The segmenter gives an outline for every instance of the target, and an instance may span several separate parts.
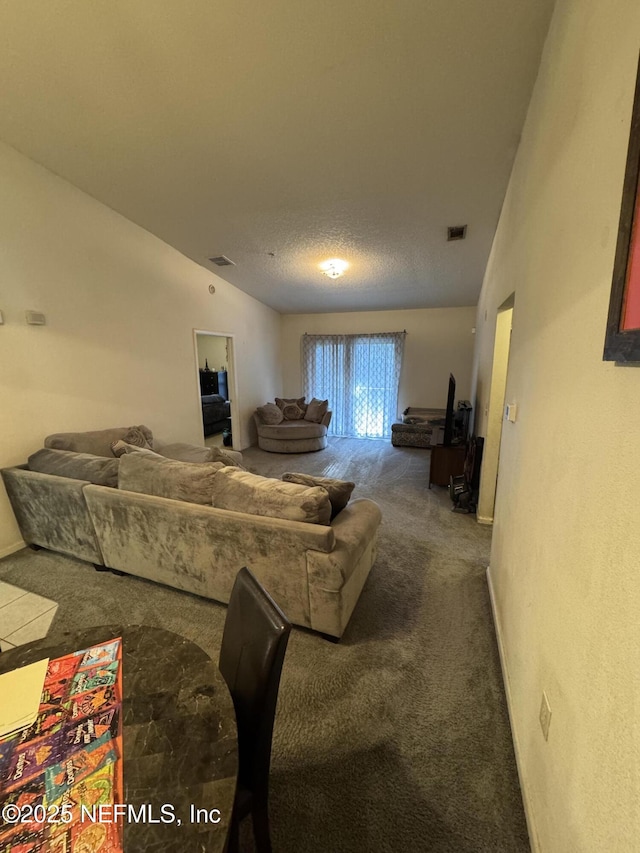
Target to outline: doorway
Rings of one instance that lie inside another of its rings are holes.
[[[503,420],[514,303],[514,293],[498,309],[488,410],[485,442],[483,453],[477,511],[478,523],[493,524]]]
[[[223,333],[200,330],[194,330],[194,342],[196,365],[198,403],[201,418],[204,444],[208,446],[225,446],[233,448],[239,443],[238,429],[234,430],[233,425],[238,425],[236,388],[234,364],[234,336]]]

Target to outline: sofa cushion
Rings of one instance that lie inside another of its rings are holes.
[[[116,487],[118,483],[119,460],[92,454],[46,448],[44,448],[29,456],[28,461],[29,470],[36,472],[87,481],[97,485]]]
[[[300,398],[282,398],[276,397],[275,400],[276,405],[281,409],[285,420],[295,420],[304,418],[306,412],[307,406],[305,402],[305,398],[304,396]]]
[[[327,491],[323,488],[306,486],[264,477],[226,466],[214,474],[213,507],[252,514],[317,524],[329,524],[331,513],[331,507]]]
[[[199,463],[215,461],[211,454],[211,448],[182,442],[177,442],[159,446],[156,452],[163,457],[179,461],[195,463]]]
[[[217,471],[223,467],[221,462],[198,463],[184,462],[167,458],[146,450],[138,451],[132,450],[121,457],[118,480],[118,489],[193,503],[211,505],[214,478]]]
[[[132,427],[122,427],[102,430],[53,434],[46,437],[44,443],[45,448],[58,449],[91,454],[113,458],[111,444],[115,441],[124,437]],[[150,446],[153,447],[153,436],[151,430],[142,424],[136,427],[141,430]]]
[[[273,425],[279,424],[283,421],[284,417],[282,409],[273,403],[267,403],[263,406],[260,406],[256,409],[258,414],[264,424]]]
[[[232,466],[244,470],[245,469],[241,462],[242,458],[241,453],[213,446],[209,448],[211,461],[220,462],[225,466]]]
[[[327,490],[332,509],[331,514],[331,520],[347,505],[355,487],[355,483],[350,481],[343,481],[338,479],[311,475],[300,473],[293,473],[287,472],[282,475],[282,481],[289,482],[309,486],[319,486]]]
[[[317,424],[303,419],[295,421],[284,421],[280,424],[272,426],[266,425],[259,425],[258,432],[261,437],[282,440],[311,439],[320,438],[327,435],[327,427],[322,424]]]
[[[178,442],[170,444],[163,445],[158,449],[158,453],[163,457],[185,462],[197,463],[210,462],[220,462],[224,465],[234,466],[243,468],[239,460],[236,456],[241,458],[241,454],[237,454],[233,451],[229,452],[218,447],[209,447],[194,445],[187,443]]]
[[[319,400],[314,397],[308,404],[304,415],[304,419],[311,422],[320,423],[328,410],[328,400]]]

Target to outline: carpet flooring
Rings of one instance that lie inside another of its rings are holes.
[[[353,497],[371,497],[383,508],[378,557],[342,641],[337,645],[304,630],[293,629],[285,661],[274,736],[271,782],[271,813],[274,853],[476,853],[530,851],[514,756],[485,574],[489,555],[491,530],[477,524],[474,516],[452,513],[446,489],[427,489],[429,450],[393,447],[387,442],[332,438],[328,449],[314,454],[288,455],[270,454],[253,447],[243,453],[247,468],[272,477],[293,470],[354,480],[357,485]],[[139,579],[95,572],[90,565],[49,552],[24,550],[0,561],[0,579],[60,602],[48,636],[55,640],[65,627],[82,628],[107,622],[161,626],[189,637],[217,659],[225,614],[224,606]],[[247,826],[242,835],[243,850],[254,850]]]

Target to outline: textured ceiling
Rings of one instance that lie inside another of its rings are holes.
[[[256,298],[284,313],[475,305],[548,27],[553,0],[273,0],[182,0],[178,3],[152,0],[4,0],[0,5],[0,138]],[[352,265],[343,277],[333,281],[319,273],[318,262],[337,255]],[[468,224],[466,241],[447,243],[446,226]],[[218,269],[207,258],[225,253],[237,266]]]

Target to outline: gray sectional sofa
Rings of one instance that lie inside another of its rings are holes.
[[[343,634],[376,557],[377,530],[382,518],[377,504],[365,498],[352,501],[327,524],[260,515],[260,502],[249,513],[148,494],[67,476],[32,471],[25,465],[2,470],[3,479],[25,543],[72,555],[80,559],[225,603],[229,600],[236,573],[243,566],[249,566],[293,623],[338,639]],[[77,441],[48,439],[47,445],[106,450],[115,434],[127,432],[123,429],[94,432],[88,441],[80,437]],[[242,487],[256,475],[213,463],[211,475],[224,484]],[[271,480],[265,485],[272,490],[306,487]],[[309,495],[324,500],[322,488],[306,490],[305,501]],[[114,460],[102,461],[110,471]],[[68,457],[74,462],[75,450]]]

